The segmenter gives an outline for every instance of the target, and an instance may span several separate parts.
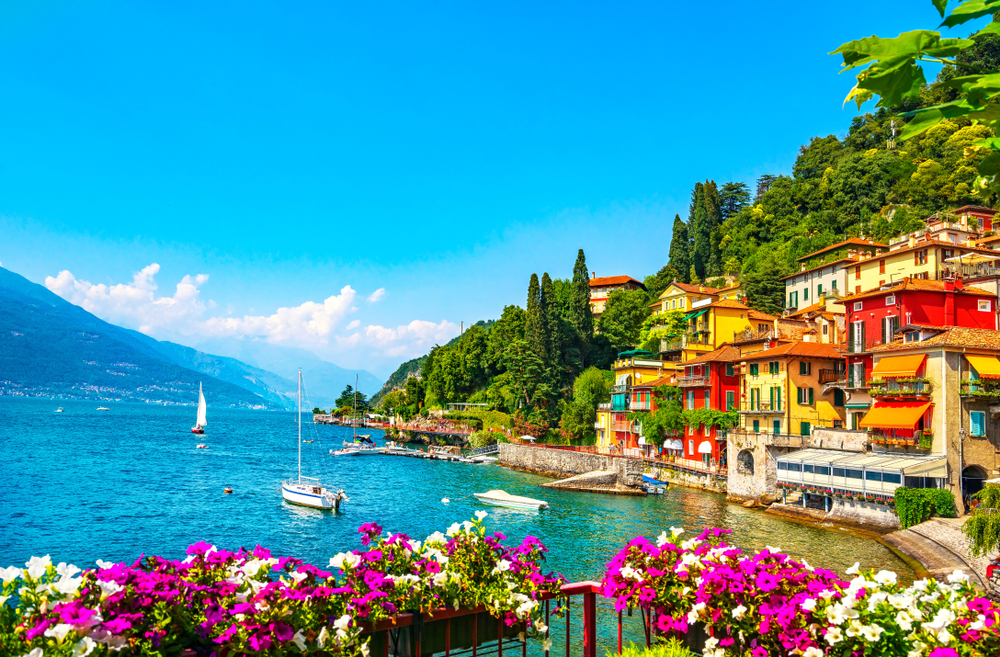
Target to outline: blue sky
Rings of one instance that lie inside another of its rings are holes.
[[[666,263],[673,215],[686,214],[691,186],[700,179],[752,181],[763,173],[789,173],[799,147],[813,135],[844,134],[855,111],[841,104],[853,81],[827,53],[849,39],[937,26],[932,3],[899,0],[865,4],[820,2],[620,3],[483,3],[7,2],[0,5],[0,81],[5,91],[0,108],[0,263],[112,321],[189,344],[220,335],[306,347],[338,364],[386,375],[399,363],[456,334],[459,323],[497,317],[505,304],[522,304],[531,272],[569,276],[578,247],[598,275],[628,274],[640,279]]]

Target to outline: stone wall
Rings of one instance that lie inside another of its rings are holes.
[[[718,475],[691,472],[666,466],[661,467],[647,464],[644,468],[644,473],[659,481],[667,482],[672,485],[678,485],[715,492],[726,492],[726,486],[725,479]]]
[[[642,487],[643,466],[641,460],[621,458],[575,451],[509,443],[500,443],[499,459],[501,464],[510,468],[558,478],[562,478],[599,471],[610,471],[615,473],[619,486],[631,488]]]
[[[831,502],[831,507],[828,518],[842,523],[865,527],[870,526],[875,526],[888,529],[900,529],[899,517],[892,509],[885,505],[833,498]]]

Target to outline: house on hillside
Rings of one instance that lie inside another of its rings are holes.
[[[798,259],[800,271],[780,279],[785,282],[785,306],[788,311],[793,312],[821,301],[825,293],[840,295],[847,293],[849,267],[865,255],[888,249],[887,245],[859,238],[852,238],[809,254]]]
[[[625,290],[646,289],[643,283],[629,276],[624,275],[604,277],[597,277],[593,274],[589,281],[590,289],[590,303],[593,316],[596,321],[604,311],[607,300],[611,293],[617,290]]]

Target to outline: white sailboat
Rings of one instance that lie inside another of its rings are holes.
[[[207,409],[205,398],[203,394],[202,384],[200,381],[199,386],[199,398],[197,414],[196,426],[191,429],[192,433],[199,434],[204,434],[204,427],[207,426],[207,421],[206,417]]]
[[[349,501],[343,490],[334,491],[324,487],[318,479],[302,476],[301,471],[302,419],[301,408],[302,386],[302,374],[300,369],[298,383],[298,479],[294,481],[288,480],[281,483],[282,498],[289,503],[321,509],[331,509],[338,510],[342,501]]]

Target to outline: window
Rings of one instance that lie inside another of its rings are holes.
[[[814,388],[797,388],[797,400],[800,405],[814,405]]]
[[[800,361],[800,372],[799,370],[800,375],[811,375],[811,362]]]
[[[833,281],[832,279],[831,286],[832,290],[835,291],[837,290],[837,281],[835,278]]]
[[[789,301],[789,307],[798,307],[798,292],[796,291],[790,294]]]
[[[821,466],[817,465],[815,468],[815,474],[819,475],[830,476],[830,467],[826,466]]]
[[[778,462],[777,467],[778,470],[787,470],[787,464],[783,462]]]
[[[704,408],[710,408],[710,389],[706,389],[704,392]]]
[[[879,263],[879,273],[881,274],[885,274],[885,261],[883,258]]]
[[[687,394],[687,410],[694,410],[694,406],[695,394],[693,390],[689,390]]]
[[[855,267],[855,279],[860,279],[861,277],[861,266],[859,265]]]
[[[688,434],[689,436],[693,436],[694,434],[694,427],[692,426],[688,426]]]
[[[978,300],[978,311],[991,312],[991,300]]]
[[[927,250],[920,250],[914,252],[914,266],[927,264]]]
[[[863,302],[861,301],[858,301],[854,302],[853,310],[856,311],[862,311],[863,309]]]
[[[753,432],[755,433],[759,433],[759,420],[754,419],[756,420],[753,420]]]
[[[896,302],[896,299],[894,295],[887,295],[885,298],[885,305],[888,306],[894,306]]]
[[[814,466],[809,464],[803,464],[802,467],[802,471],[808,473],[814,473]]]
[[[919,341],[919,334],[915,331],[910,331],[905,334],[905,342],[914,342]]]
[[[809,296],[809,290],[807,287],[803,292],[803,300],[806,301],[808,300]]]
[[[773,433],[776,435],[780,435],[781,431],[781,420],[777,419],[773,420]]]
[[[899,329],[899,316],[889,316],[884,318],[882,325],[882,340],[883,344],[888,344],[892,342]]]
[[[726,411],[734,410],[735,406],[735,391],[726,391]]]
[[[734,367],[732,363],[727,363],[725,367],[725,374],[728,378],[734,376]]]
[[[759,372],[759,366],[757,363],[753,363],[749,365],[749,372],[751,376],[757,376]]]
[[[788,463],[787,466],[788,471],[798,472],[802,472],[802,465],[798,463]]]
[[[769,374],[779,374],[779,363],[776,361],[772,361],[768,363],[769,369]]]
[[[693,439],[688,441],[688,446],[689,454],[692,455],[694,454],[694,443]]]
[[[782,402],[781,387],[774,387],[771,389],[772,401],[772,410],[780,411],[782,406]]]
[[[865,471],[865,480],[870,481],[882,481],[882,473],[878,471]]]
[[[834,467],[833,470],[833,476],[836,477],[845,477],[846,475],[845,470],[842,468],[838,468]]]
[[[974,411],[970,413],[970,434],[973,436],[986,436],[985,427],[985,413],[980,411]]]
[[[802,436],[810,436],[811,426],[809,422],[801,422],[800,430]]]
[[[826,336],[829,332],[828,328],[828,324],[824,323],[823,325],[822,323],[822,335]]]
[[[818,297],[822,297],[823,292],[823,288],[822,283],[821,283],[817,285],[817,291],[816,296]]]
[[[845,474],[846,478],[857,479],[862,479],[862,471],[854,469],[845,469]]]
[[[843,407],[845,404],[844,391],[838,388],[834,388],[834,399],[833,403],[835,407]]]
[[[855,288],[855,292],[856,294],[860,294],[861,292],[861,285],[856,285]]]
[[[901,479],[900,474],[886,473],[882,473],[882,481],[888,483],[901,484]]]

